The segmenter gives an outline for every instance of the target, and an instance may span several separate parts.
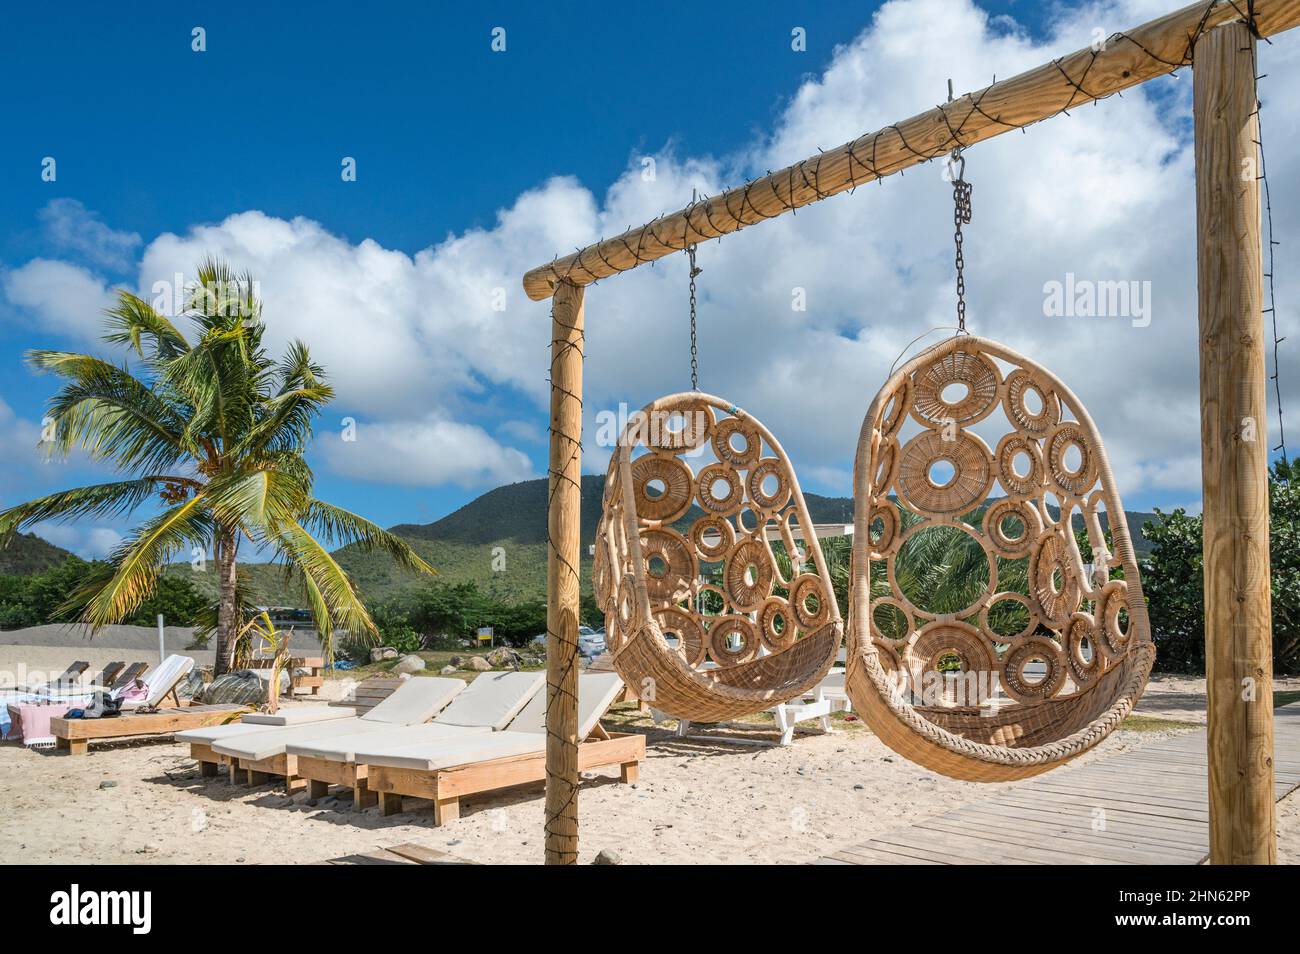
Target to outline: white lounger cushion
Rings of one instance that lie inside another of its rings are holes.
[[[405,681],[386,699],[364,716],[353,719],[342,719],[282,727],[268,727],[265,732],[236,733],[211,745],[218,753],[250,761],[260,761],[284,754],[289,744],[373,731],[380,731],[392,728],[394,723],[366,718],[386,706],[385,718],[395,719],[400,715],[411,719],[413,724],[425,722],[446,705],[446,701],[460,693],[465,684],[459,680],[428,677],[417,677]]]
[[[545,752],[546,736],[528,732],[503,731],[477,735],[473,737],[399,748],[385,753],[358,753],[359,760],[365,764],[422,771],[433,771],[508,757]]]
[[[526,705],[545,685],[545,673],[507,672],[501,673],[487,672],[480,675],[437,717],[436,722],[441,724],[471,726],[485,726],[495,730],[504,729]]]
[[[240,723],[236,723],[188,730],[175,734],[175,740],[187,743],[210,744],[253,733],[263,733],[292,725],[313,724],[317,722],[330,722],[342,719],[355,719],[355,708],[339,706],[306,706],[282,710],[276,715],[261,713],[244,714]],[[269,721],[282,718],[287,721],[281,722]]]
[[[476,727],[448,725],[433,722],[415,726],[388,727],[381,731],[371,731],[290,744],[286,749],[287,754],[349,764],[355,762],[357,752],[376,753],[424,742],[449,740],[483,734],[490,734],[491,730],[485,726]]]
[[[407,680],[385,699],[361,716],[361,720],[399,726],[412,725],[426,722],[445,709],[467,688],[465,682],[459,679],[440,677],[413,677]]]
[[[594,730],[597,723],[617,698],[624,686],[622,678],[615,672],[586,672],[579,675],[578,739],[584,739]],[[546,692],[541,692],[531,701],[508,726],[510,732],[545,733]]]
[[[284,727],[264,727],[260,730],[243,733],[236,733],[212,743],[213,750],[222,754],[250,761],[260,761],[285,754],[287,744],[385,728],[382,723],[366,723],[359,719],[346,719]]]
[[[354,718],[358,715],[353,707],[320,705],[283,708],[274,714],[266,713],[252,713],[244,715],[241,720],[244,724],[262,726],[287,726],[340,719]]]
[[[362,745],[354,754],[355,762],[397,768],[432,771],[496,759],[545,751],[544,693],[540,701],[535,697],[511,724],[509,730],[478,737],[428,741],[381,750]],[[579,739],[583,740],[592,732],[623,687],[623,680],[615,673],[582,673],[579,678]]]

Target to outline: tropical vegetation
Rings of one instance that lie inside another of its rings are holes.
[[[244,543],[292,572],[305,605],[311,609],[325,652],[331,654],[337,629],[354,638],[375,637],[379,632],[352,580],[330,552],[330,546],[352,543],[363,550],[382,552],[405,569],[430,574],[433,568],[402,540],[360,516],[314,497],[312,472],[305,459],[315,420],[335,393],[304,342],[294,340],[277,360],[264,344],[265,327],[256,282],[216,260],[201,263],[177,323],[131,292],[122,290],[106,314],[105,342],[126,352],[121,365],[90,354],[40,349],[27,355],[32,368],[59,376],[63,386],[48,404],[52,433],[45,449],[55,455],[80,450],[121,470],[122,480],[57,492],[0,512],[0,539],[46,520],[122,516],[153,507],[103,565],[69,595],[61,609],[96,627],[129,619],[157,589],[163,570],[179,555],[213,556],[218,583],[214,614],[217,673],[230,667],[236,635],[247,627],[249,595],[241,590],[237,556]]]

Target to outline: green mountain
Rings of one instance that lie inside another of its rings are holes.
[[[51,544],[32,533],[13,534],[7,546],[0,547],[0,575],[26,576],[35,574],[62,564],[67,557],[74,556],[71,552]]]
[[[544,478],[502,486],[485,493],[445,517],[428,524],[400,524],[391,528],[439,570],[438,581],[453,584],[472,582],[485,592],[512,602],[544,598],[546,578],[546,519],[548,484]],[[426,585],[426,580],[398,571],[388,558],[347,547],[334,553],[369,601],[390,598]],[[241,565],[251,577],[264,603],[295,605],[302,601],[296,586],[277,565],[249,563]],[[590,590],[589,551],[601,513],[604,476],[586,475],[582,479],[583,590]],[[852,498],[804,494],[813,522],[821,524],[851,524],[853,517]],[[1141,534],[1141,526],[1155,515],[1128,511],[1127,517],[1139,557],[1147,554],[1152,546]],[[187,564],[174,566],[171,572],[185,574],[202,590],[215,596],[215,580],[211,573],[193,573]],[[682,519],[687,523],[696,514],[694,510]],[[1076,526],[1082,526],[1081,517],[1076,515]]]

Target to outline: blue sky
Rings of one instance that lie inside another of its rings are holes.
[[[1148,19],[1137,0],[1090,19],[1058,17],[1045,4],[906,1],[873,26],[876,4],[724,3],[602,6],[598,15],[568,4],[353,4],[137,3],[124,10],[96,3],[13,6],[0,39],[0,110],[6,118],[7,148],[0,150],[0,401],[2,505],[106,472],[79,462],[37,465],[16,455],[54,386],[19,365],[28,347],[93,347],[94,311],[71,312],[113,286],[148,291],[152,281],[215,246],[241,267],[266,267],[268,318],[317,343],[341,390],[337,410],[320,423],[327,439],[347,414],[359,420],[359,456],[330,445],[314,456],[321,495],[387,523],[433,520],[501,481],[545,474],[545,306],[526,302],[517,281],[527,265],[681,204],[696,184],[709,191],[935,104],[953,73],[960,92],[1085,44],[1092,21],[1117,29]],[[727,314],[755,306],[736,293],[754,269],[807,268],[788,282],[824,289],[807,331],[810,348],[841,341],[873,354],[860,367],[859,400],[817,399],[816,359],[792,363],[782,383],[743,395],[757,414],[768,397],[780,422],[800,433],[792,448],[808,489],[844,494],[854,432],[879,371],[926,322],[899,316],[949,307],[943,187],[910,176],[883,200],[838,199],[765,239],[703,248],[706,369],[737,389],[718,355],[731,352]],[[1137,225],[1178,191],[1159,186],[1118,199],[1105,176],[1187,176],[1185,96],[1190,80],[1098,108],[1155,129],[1129,168],[1086,167],[1090,186],[1129,206],[1112,221],[1082,200],[1069,207],[1119,247],[1100,259],[1068,248],[1024,281],[1035,301],[1044,276],[1160,260]],[[591,409],[681,386],[681,372],[653,375],[658,356],[636,351],[634,329],[673,322],[663,354],[678,362],[681,278],[675,262],[591,295]],[[870,239],[891,279],[874,299],[798,257],[813,233],[842,255],[868,218],[892,223]],[[1131,506],[1195,504],[1199,476],[1165,474],[1171,460],[1194,461],[1195,433],[1161,453],[1165,470],[1133,451]],[[1007,144],[970,154],[978,203],[1014,186]],[[289,294],[309,271],[371,282],[351,298]],[[753,337],[753,348],[789,348],[806,333],[775,322]],[[110,526],[68,531],[60,541],[92,553],[112,538]],[[630,190],[645,155],[660,162],[658,189],[638,197]],[[800,428],[798,415],[821,402],[839,413],[826,427]],[[926,25],[957,40],[899,52]],[[996,215],[985,213],[984,257],[1000,259]],[[479,294],[505,287],[510,305],[501,314],[480,308]],[[1166,274],[1152,263],[1132,273],[1161,289]],[[1030,148],[1051,163],[1054,140],[1037,132]],[[1003,288],[992,265],[972,288]],[[791,28],[806,29],[807,52],[791,51]],[[356,158],[357,182],[342,182],[344,156]],[[491,51],[493,27],[506,29],[506,52]],[[56,159],[57,181],[41,181],[41,161]],[[195,26],[206,29],[206,52],[190,49]],[[1186,270],[1185,235],[1168,253]],[[886,66],[900,61],[916,75],[895,79]],[[85,281],[84,295],[69,293],[68,277]],[[1296,135],[1290,117],[1274,140]],[[1133,330],[1114,333],[1119,352]],[[1044,174],[1050,196],[1061,176]],[[462,324],[470,341],[451,344]]]

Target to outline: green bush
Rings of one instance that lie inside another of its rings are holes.
[[[1158,510],[1159,523],[1148,523],[1142,532],[1155,546],[1142,568],[1143,589],[1147,598],[1159,670],[1204,673],[1205,661],[1204,598],[1202,550],[1202,517],[1188,515],[1181,507],[1168,515]],[[1274,662],[1274,672],[1280,676],[1300,673],[1300,490],[1291,479],[1300,468],[1278,461],[1270,474],[1270,545]]]

